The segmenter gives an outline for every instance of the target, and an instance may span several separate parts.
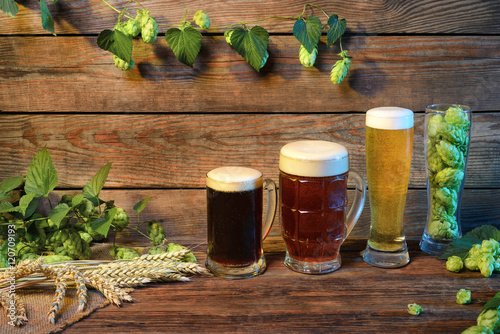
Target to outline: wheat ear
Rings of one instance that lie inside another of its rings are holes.
[[[47,316],[49,321],[53,324],[55,324],[55,317],[60,308],[65,295],[66,289],[66,285],[65,280],[60,277],[55,278],[56,291],[52,305],[52,307],[48,313]]]

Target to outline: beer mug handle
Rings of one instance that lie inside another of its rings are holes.
[[[273,223],[277,207],[277,195],[276,186],[275,182],[270,179],[264,179],[264,189],[267,190],[267,209],[266,213],[265,220],[262,227],[262,231],[263,241],[269,233]]]
[[[352,230],[359,218],[361,214],[364,207],[366,194],[366,184],[364,180],[361,175],[354,170],[351,169],[349,172],[349,176],[354,180],[356,188],[355,196],[354,201],[347,215],[346,220],[346,233],[344,239],[345,240],[348,236]]]

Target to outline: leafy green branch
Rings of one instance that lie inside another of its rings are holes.
[[[288,20],[295,21],[292,29],[293,34],[300,43],[299,54],[299,60],[304,67],[313,67],[318,53],[318,44],[324,27],[328,28],[326,34],[327,49],[338,41],[341,52],[337,55],[341,58],[333,65],[330,76],[333,84],[340,84],[346,76],[352,59],[342,47],[341,37],[346,32],[346,19],[340,19],[336,14],[330,15],[319,6],[307,2],[303,7],[301,13],[295,16],[271,16],[246,22],[240,22],[219,27],[210,27],[210,17],[204,10],[197,10],[191,20],[188,20],[188,11],[185,6],[184,16],[176,26],[164,25],[168,27],[165,33],[165,39],[178,60],[184,64],[192,67],[201,49],[202,43],[202,35],[200,30],[218,30],[225,29],[224,34],[226,40],[245,61],[258,71],[265,65],[269,57],[268,49],[269,39],[269,33],[265,28],[254,24],[269,20]],[[97,39],[97,44],[101,49],[112,52],[115,66],[120,69],[126,71],[134,68],[133,53],[133,39],[141,35],[142,40],[146,43],[152,43],[156,41],[160,26],[147,8],[137,1],[129,0],[123,9],[119,10],[106,0],[100,0],[118,14],[117,20],[113,29],[106,29],[100,32]],[[54,23],[46,4],[45,0],[40,0],[42,27],[55,35]],[[0,0],[0,9],[14,18],[19,10],[14,0]],[[318,9],[327,19],[325,26],[319,17],[312,15],[307,16],[306,12],[309,7]],[[130,10],[136,10],[136,16],[131,15]],[[130,9],[131,5],[135,7]]]

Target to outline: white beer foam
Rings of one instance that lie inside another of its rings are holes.
[[[283,146],[280,152],[279,169],[288,174],[310,177],[321,177],[338,175],[348,172],[349,168],[349,162],[347,149],[343,146],[337,143],[319,140],[305,140],[290,143]]]
[[[206,178],[206,186],[215,190],[225,192],[234,192],[251,190],[262,187],[263,185],[262,173],[255,169],[246,167],[232,166],[227,166],[214,169],[207,173]]]
[[[379,129],[395,130],[408,129],[414,127],[414,121],[413,112],[408,109],[397,107],[379,107],[368,110],[366,114],[366,126]]]

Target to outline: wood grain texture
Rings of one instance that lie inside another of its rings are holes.
[[[140,215],[141,221],[155,219],[163,224],[167,234],[167,238],[178,241],[197,239],[206,242],[206,194],[204,189],[154,190],[104,190],[101,197],[105,200],[115,200],[116,205],[123,208],[130,214],[132,226],[138,221],[132,210],[133,206],[142,199],[151,196],[156,196],[147,205],[145,210]],[[462,198],[461,211],[461,222],[464,233],[480,225],[494,225],[500,229],[500,207],[498,200],[500,196],[500,190],[478,190],[466,189]],[[409,190],[405,209],[404,222],[405,236],[410,241],[419,241],[423,233],[427,216],[427,196],[425,190]],[[361,217],[355,226],[348,239],[367,239],[369,235],[370,219],[369,197],[368,196]],[[126,230],[118,235],[118,242],[139,246],[145,242],[145,238],[131,230]],[[280,235],[279,216],[277,212],[270,236],[276,237]],[[76,194],[79,192],[66,190],[55,192],[53,202],[56,203],[58,198],[66,193]],[[351,204],[354,196],[354,190],[349,190],[348,195]]]
[[[500,75],[500,40],[496,37],[481,36],[469,37],[427,36],[370,36],[358,35],[344,39],[344,46],[354,58],[349,75],[339,87],[330,82],[330,69],[338,57],[336,47],[328,49],[322,44],[315,68],[303,68],[298,59],[298,43],[293,36],[271,36],[268,64],[258,74],[219,36],[204,37],[202,50],[192,69],[178,62],[163,38],[150,46],[136,40],[133,58],[137,65],[132,71],[123,72],[115,68],[111,54],[98,48],[95,36],[73,37],[2,37],[0,47],[0,112],[111,112],[190,113],[292,112],[296,113],[319,112],[363,112],[372,107],[387,105],[403,106],[420,112],[429,104],[450,101],[469,105],[476,111],[500,110],[500,97],[497,93]]]
[[[279,151],[286,143],[303,139],[317,139],[333,141],[345,145],[350,153],[350,165],[366,178],[364,142],[364,114],[328,114],[292,115],[288,114],[166,115],[15,115],[3,114],[0,118],[4,130],[0,134],[0,157],[2,164],[0,171],[0,180],[25,173],[33,156],[44,146],[48,148],[59,174],[59,188],[82,188],[101,167],[111,161],[113,165],[106,186],[113,188],[200,188],[205,186],[204,175],[212,169],[224,165],[244,165],[259,169],[268,177],[277,179],[278,171]],[[465,187],[474,188],[494,188],[500,186],[500,140],[498,130],[500,123],[500,115],[496,113],[475,113],[473,117],[470,153]],[[423,134],[423,114],[416,114],[415,119],[414,150],[410,183],[410,188],[426,188]]]
[[[232,281],[213,278],[194,278],[192,282],[176,284],[161,284],[137,289],[132,295],[136,301],[121,308],[110,306],[95,312],[88,318],[66,329],[64,333],[97,333],[108,329],[119,332],[136,333],[169,331],[179,333],[214,332],[302,333],[306,332],[327,333],[458,333],[476,324],[476,319],[484,302],[492,297],[500,288],[497,274],[488,279],[471,272],[454,273],[446,271],[444,262],[412,248],[410,264],[402,268],[390,270],[372,267],[363,262],[358,250],[341,251],[342,267],[332,274],[314,276],[295,273],[283,266],[284,252],[266,253],[268,268],[263,275],[250,279]],[[473,304],[465,306],[455,303],[457,291],[464,286],[472,291]],[[426,309],[419,317],[408,315],[407,304],[415,302]],[[200,262],[204,261],[204,245],[200,245],[196,254]]]
[[[333,1],[320,0],[312,2],[322,7],[329,15],[334,14],[347,19],[348,32],[359,33],[411,33],[488,34],[500,34],[500,25],[494,15],[500,11],[500,4],[496,1],[464,0],[418,0],[412,1],[382,0],[366,1],[362,0],[344,1]],[[271,1],[259,0],[244,2],[236,0],[218,1],[183,1],[189,11],[189,20],[197,9],[203,9],[210,15],[212,27],[219,27],[240,22],[246,22],[271,16],[283,16],[290,17],[299,15],[306,1],[286,0]],[[58,3],[49,2],[48,6],[55,23],[55,29],[57,34],[96,34],[105,29],[111,29],[119,15],[99,0],[77,0]],[[3,34],[48,34],[40,25],[40,8],[36,1],[20,3],[20,11],[15,19],[2,14],[0,20]],[[177,25],[184,15],[184,9],[178,1],[145,0],[140,2],[147,8],[160,24]],[[291,33],[294,20],[270,20],[258,23],[273,33]],[[305,15],[313,14],[319,17],[326,23],[326,17],[317,9],[309,8]],[[126,1],[109,1],[114,6],[120,10],[124,8]],[[160,26],[160,32],[166,31],[167,27]],[[130,10],[131,14],[135,17],[135,10]],[[135,9],[134,3],[127,8]]]

